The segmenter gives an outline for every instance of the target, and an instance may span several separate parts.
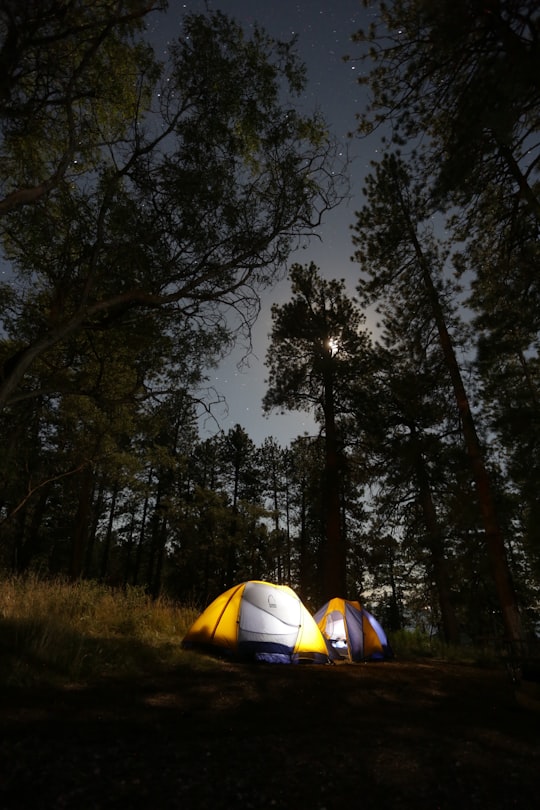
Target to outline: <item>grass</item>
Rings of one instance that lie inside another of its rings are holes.
[[[181,641],[199,612],[196,608],[180,605],[164,598],[153,601],[140,588],[114,589],[93,581],[44,580],[34,576],[0,578],[0,684],[27,686],[88,682],[108,676],[127,678],[145,674],[152,674],[181,666],[199,670],[215,668],[219,664],[208,657],[182,650]],[[493,651],[468,647],[452,647],[419,631],[401,631],[392,635],[391,643],[397,658],[403,660],[434,659],[452,662],[491,666],[495,661]]]
[[[193,666],[193,657],[181,649],[181,641],[198,612],[193,608],[177,605],[165,599],[153,601],[140,589],[129,588],[122,592],[89,580],[72,583],[61,580],[48,581],[33,577],[13,577],[0,580],[0,684],[5,685],[25,685],[90,680],[112,674],[126,677],[176,666],[189,659]]]
[[[408,660],[424,658],[442,660],[448,662],[466,664],[473,664],[477,666],[494,666],[501,662],[501,653],[494,644],[488,644],[481,646],[469,644],[465,645],[454,645],[446,643],[437,637],[417,630],[402,630],[394,633],[391,640],[392,648],[399,658]]]

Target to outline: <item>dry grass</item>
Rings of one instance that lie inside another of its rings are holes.
[[[0,684],[29,686],[94,680],[104,676],[130,677],[185,665],[197,669],[208,669],[215,665],[210,659],[181,650],[181,641],[199,612],[195,607],[178,604],[164,598],[153,600],[140,588],[115,589],[93,581],[70,582],[60,579],[46,579],[31,576],[0,578]],[[422,633],[402,631],[391,639],[394,650],[401,660],[436,659],[455,662],[493,665],[495,659],[483,650],[462,647],[453,649]]]
[[[177,664],[183,654],[180,645],[182,638],[196,616],[196,609],[177,605],[164,599],[153,601],[140,589],[134,588],[118,591],[95,582],[70,583],[62,580],[45,581],[35,577],[3,579],[0,589],[0,683],[21,685],[91,679],[108,674],[128,676]]]

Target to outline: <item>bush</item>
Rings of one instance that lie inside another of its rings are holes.
[[[451,645],[444,642],[437,635],[430,635],[417,629],[413,630],[403,630],[393,633],[391,639],[391,645],[396,657],[403,659],[432,658],[457,663],[467,663],[482,666],[492,666],[498,663],[496,651],[492,646],[475,646],[470,644],[458,645]]]

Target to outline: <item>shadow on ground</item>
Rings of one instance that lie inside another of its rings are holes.
[[[395,661],[389,663],[324,666],[237,665],[225,663],[204,670],[187,668],[139,681],[105,681],[96,685],[34,691],[11,689],[1,695],[0,806],[3,810],[50,808],[129,808],[201,810],[237,807],[282,810],[293,808],[396,808],[404,809],[537,808],[540,756],[539,714],[517,704],[506,672],[451,664]]]

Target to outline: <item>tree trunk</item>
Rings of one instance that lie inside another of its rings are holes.
[[[335,597],[346,597],[346,551],[341,520],[341,513],[340,458],[335,417],[334,395],[332,373],[330,369],[325,369],[324,378],[325,457],[324,486],[325,530],[325,540],[322,557],[323,561],[323,575],[322,579],[323,589],[323,602]]]
[[[402,200],[402,208],[410,227],[411,236],[438,331],[440,343],[452,383],[458,410],[461,420],[467,453],[474,481],[484,527],[486,546],[502,614],[507,642],[519,649],[524,641],[523,629],[501,528],[498,520],[493,493],[483,454],[451,338],[446,326],[444,314],[425,258]]]
[[[298,553],[299,561],[299,578],[301,599],[305,599],[309,590],[309,583],[307,573],[307,533],[306,520],[307,514],[306,482],[304,478],[302,482],[300,520],[299,545]]]
[[[153,578],[150,584],[150,594],[153,600],[157,600],[161,592],[163,567],[165,556],[167,522],[167,518],[163,517],[159,524],[157,535],[155,539],[156,544],[155,557],[155,570],[153,574]]]
[[[77,513],[75,519],[74,533],[73,537],[70,563],[69,576],[72,581],[81,578],[85,550],[87,545],[89,530],[89,520],[90,516],[93,487],[93,471],[90,465],[86,465],[80,474],[81,481],[79,495]]]
[[[131,515],[131,521],[126,546],[123,568],[124,568],[122,580],[122,586],[125,591],[128,585],[132,562],[132,558],[134,543],[135,517],[134,509]]]
[[[285,575],[287,584],[291,584],[291,577],[292,573],[291,568],[291,542],[290,519],[290,511],[289,488],[288,483],[286,483],[286,566],[285,564],[286,571]]]
[[[431,488],[425,462],[414,427],[412,427],[412,437],[416,476],[419,488],[419,498],[428,536],[428,545],[430,553],[433,572],[438,594],[444,638],[446,642],[457,644],[459,640],[459,629],[452,602],[447,563],[444,552],[444,546],[440,524],[438,520],[432,496]]]
[[[148,493],[145,497],[143,505],[143,510],[138,540],[136,550],[132,582],[134,586],[138,585],[140,573],[142,565],[143,552],[149,503]],[[148,490],[152,482],[153,470],[151,467],[148,474]]]
[[[103,506],[104,492],[104,483],[102,478],[94,501],[93,510],[93,518],[90,529],[87,545],[83,570],[83,574],[85,578],[91,578],[97,575],[97,563],[94,567],[93,559],[97,532]]]
[[[31,518],[27,530],[21,533],[21,544],[19,548],[17,563],[17,573],[22,573],[28,570],[34,557],[39,550],[40,544],[40,531],[42,522],[46,511],[51,486],[50,484],[43,487],[38,494],[37,500],[31,513]],[[26,525],[26,516],[25,518],[22,525]],[[26,507],[23,511],[26,513]]]
[[[143,513],[136,548],[132,579],[132,585],[136,586],[139,584],[139,580],[143,559],[143,552],[146,527],[146,522],[148,510],[148,497],[145,497],[143,508]]]
[[[118,493],[118,484],[115,483],[113,488],[109,516],[102,557],[100,571],[100,577],[101,581],[104,581],[107,575],[112,537],[115,513],[116,502]]]

